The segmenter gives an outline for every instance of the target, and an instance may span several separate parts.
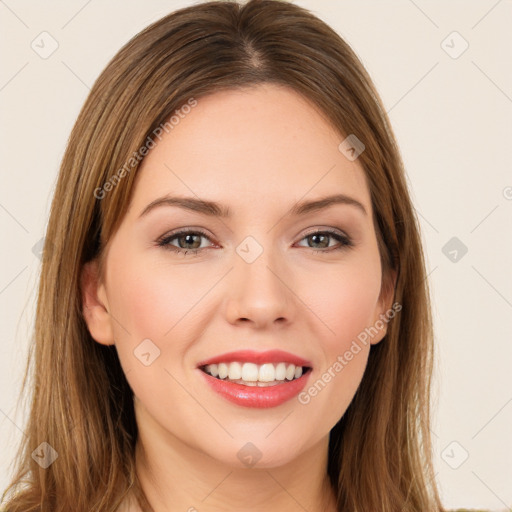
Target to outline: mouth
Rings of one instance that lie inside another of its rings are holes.
[[[242,363],[238,361],[232,362],[223,362],[216,364],[210,364],[199,367],[206,374],[219,380],[247,386],[269,387],[296,380],[313,369],[308,366],[301,366],[286,362],[257,364],[249,362]]]
[[[277,350],[260,353],[251,351],[240,351],[223,354],[199,363],[197,367],[204,379],[211,389],[224,398],[235,404],[246,407],[265,408],[277,406],[293,398],[304,388],[313,368],[310,362],[292,354]]]

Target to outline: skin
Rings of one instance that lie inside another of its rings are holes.
[[[99,277],[95,260],[84,267],[84,314],[92,337],[101,344],[115,344],[124,371],[135,396],[134,401],[139,434],[136,453],[137,472],[154,511],[295,511],[302,508],[312,512],[335,511],[335,498],[328,484],[326,469],[329,432],[347,409],[362,379],[371,345],[381,341],[386,326],[306,405],[294,398],[274,408],[256,409],[234,405],[212,391],[195,368],[199,361],[228,351],[246,349],[261,351],[277,348],[291,352],[313,362],[306,390],[348,350],[357,336],[391,307],[391,298],[381,294],[381,268],[369,193],[363,169],[357,160],[349,161],[337,148],[345,137],[335,131],[308,101],[288,88],[268,84],[242,90],[221,92],[200,99],[196,107],[148,153],[139,170],[130,207],[119,228],[107,246],[104,275]],[[160,206],[139,217],[148,204],[167,194],[213,200],[231,209],[232,218],[219,218],[173,206]],[[309,201],[335,193],[344,194],[360,202],[366,211],[349,204],[338,204],[299,216],[286,214],[298,201]],[[159,237],[180,229],[202,229],[209,237],[175,238],[169,243],[175,248],[201,248],[199,254],[179,254],[156,244]],[[253,237],[264,250],[254,262],[248,263],[235,250],[247,236]],[[147,367],[133,353],[144,339],[151,339],[161,354]],[[245,466],[236,455],[248,441],[261,451],[261,459],[252,467]],[[353,247],[346,247],[331,236],[309,237],[313,230],[331,229],[352,239]]]

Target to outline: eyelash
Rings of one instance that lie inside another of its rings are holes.
[[[201,230],[183,230],[160,237],[156,242],[158,246],[176,253],[185,255],[189,254],[194,255],[206,248],[188,249],[184,249],[176,247],[170,244],[171,241],[185,235],[201,235],[211,241],[209,236]],[[300,241],[315,235],[328,235],[342,244],[337,247],[317,250],[318,249],[309,248],[315,254],[321,253],[322,254],[329,253],[353,247],[353,243],[349,237],[332,230],[316,230],[305,235]]]

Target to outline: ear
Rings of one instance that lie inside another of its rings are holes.
[[[100,282],[98,261],[94,260],[85,264],[82,270],[81,277],[82,312],[92,338],[101,344],[107,345],[111,345],[115,344],[111,319],[109,312],[108,302],[104,285]]]
[[[387,332],[388,323],[397,313],[402,308],[398,303],[396,309],[392,303],[394,296],[397,274],[396,270],[390,270],[388,276],[383,281],[381,289],[381,293],[378,302],[374,318],[374,322],[370,331],[377,334],[372,335],[370,341],[371,345],[375,345],[383,339]]]

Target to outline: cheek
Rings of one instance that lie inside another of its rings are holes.
[[[115,260],[113,256],[109,284],[109,302],[112,308],[113,324],[118,355],[125,374],[134,393],[143,403],[159,410],[168,410],[168,396],[159,392],[163,388],[168,390],[174,387],[180,394],[180,386],[173,386],[174,381],[166,370],[174,375],[177,368],[183,368],[185,358],[190,341],[197,337],[198,324],[194,320],[199,304],[207,304],[204,296],[215,281],[215,276],[209,276],[208,282],[202,282],[198,275],[179,265],[170,266],[160,261],[150,261],[134,252],[129,255],[128,251],[119,257],[120,265],[115,269]],[[186,400],[186,395],[179,395],[180,400]],[[181,381],[183,376],[175,375]]]
[[[181,330],[186,323],[186,319],[194,305],[198,303],[211,285],[211,283],[201,283],[197,276],[179,266],[170,267],[160,262],[151,262],[135,256],[123,257],[122,272],[113,273],[110,285],[113,309],[117,314],[117,318],[131,335],[134,342],[139,338],[149,338],[159,340],[172,336],[172,329],[179,324]],[[121,330],[117,329],[122,337],[126,335]]]
[[[328,269],[323,269],[316,273],[314,280],[306,280],[303,285],[305,301],[314,313],[322,320],[325,346],[326,351],[332,356],[346,350],[358,335],[373,324],[378,306],[381,284],[380,261],[373,257],[359,259],[352,264],[340,265],[334,272],[332,267]],[[307,282],[326,283],[321,286],[313,287]]]
[[[322,335],[319,339],[319,346],[323,353],[322,367],[318,368],[308,386],[298,399],[312,415],[318,415],[330,429],[335,425],[348,408],[362,380],[366,366],[370,349],[369,339],[365,330],[373,324],[378,299],[380,292],[380,267],[378,261],[371,260],[354,265],[340,266],[336,272],[317,273],[317,282],[326,281],[330,286],[310,290],[305,301],[318,318],[322,319]]]

